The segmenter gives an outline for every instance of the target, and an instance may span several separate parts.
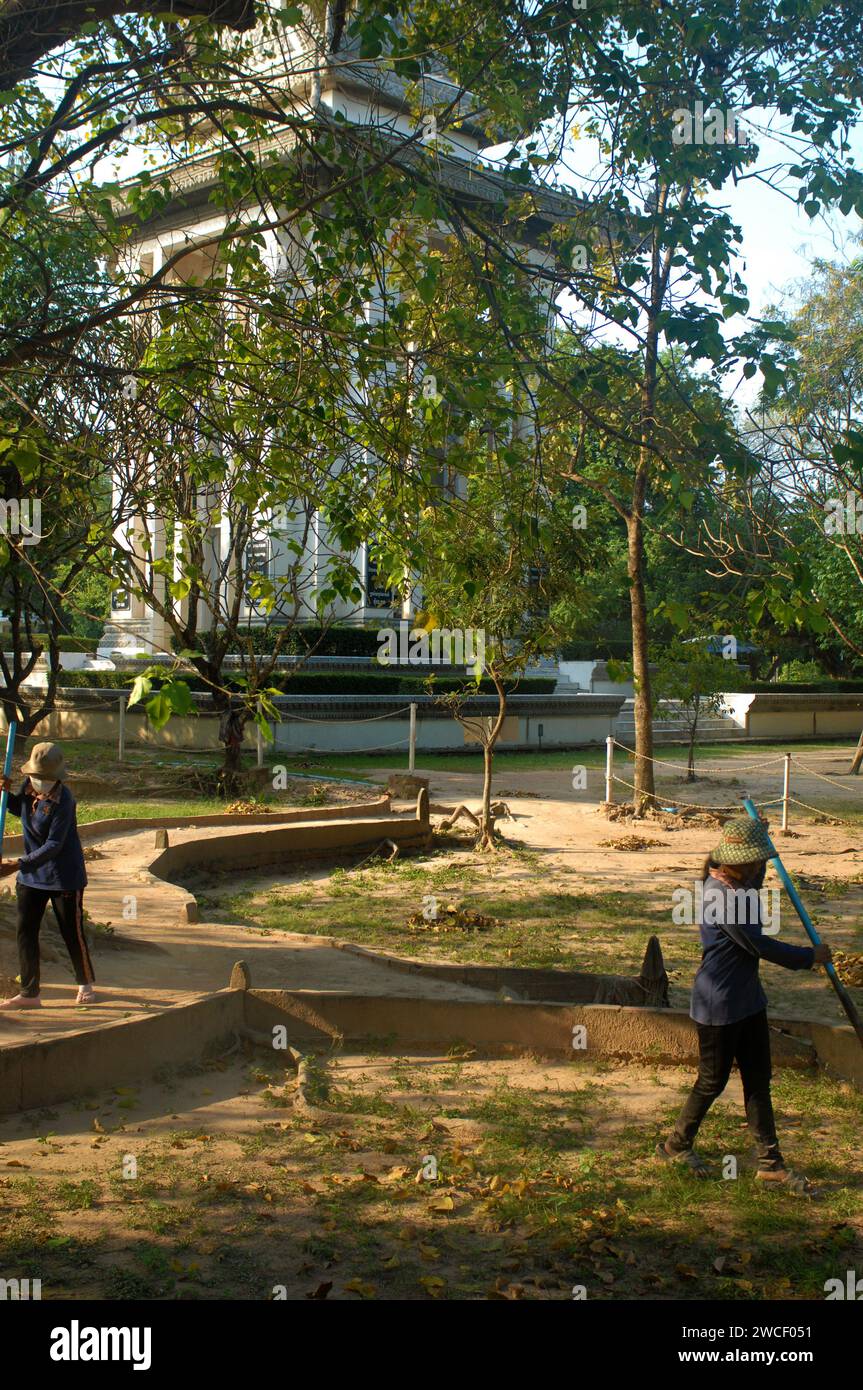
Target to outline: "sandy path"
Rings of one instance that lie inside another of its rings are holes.
[[[114,1021],[140,1011],[170,1007],[193,995],[227,987],[233,963],[242,958],[247,963],[254,986],[407,996],[485,998],[481,991],[436,981],[419,980],[301,934],[281,932],[276,936],[239,924],[178,922],[181,907],[188,897],[185,890],[152,877],[145,868],[154,856],[154,831],[128,831],[97,842],[100,857],[89,862],[85,908],[94,921],[111,926],[132,949],[99,948],[94,961],[99,1001],[83,1010],[74,1006],[74,988],[65,960],[43,964],[43,1009],[30,1013],[0,1014],[0,1039],[43,1038],[90,1023]],[[170,829],[171,843],[180,843],[205,834],[209,838],[236,833],[237,826]],[[123,918],[134,896],[135,920]],[[251,833],[265,833],[267,826],[254,828]]]
[[[33,1014],[0,1015],[0,1040],[45,1037],[93,1022],[115,1020],[143,1010],[167,1008],[194,994],[226,987],[234,961],[244,958],[256,986],[409,995],[481,997],[477,990],[406,976],[302,934],[263,932],[245,925],[220,922],[177,923],[184,890],[152,878],[144,868],[154,855],[153,830],[124,832],[98,842],[99,857],[88,863],[87,911],[96,922],[111,923],[120,937],[137,949],[100,949],[96,958],[100,1002],[84,1011],[73,1006],[74,989],[65,960],[45,963],[42,1011]],[[610,823],[596,811],[605,786],[600,771],[589,770],[586,789],[575,791],[568,771],[506,771],[496,780],[495,795],[504,795],[514,816],[502,825],[506,837],[521,842],[542,858],[539,881],[562,875],[581,891],[644,893],[669,902],[673,888],[692,883],[718,832],[707,828],[660,829],[648,822],[637,825]],[[863,845],[855,827],[807,824],[796,818],[794,837],[776,839],[790,872],[839,879],[863,875]],[[735,768],[766,761],[741,748],[716,775],[684,788],[674,767],[660,768],[660,788],[706,804],[729,804],[749,790],[760,801],[770,800],[781,786],[781,762],[758,771],[735,772]],[[863,800],[863,781],[839,775],[831,786],[795,771],[794,793],[812,805]],[[478,774],[429,772],[433,802],[475,801],[481,787]],[[636,833],[663,844],[627,854],[600,843]],[[849,755],[844,748],[827,759],[827,751],[818,754],[817,768],[824,774],[845,772]],[[171,830],[171,842],[235,833],[235,827]],[[786,939],[804,941],[802,930],[790,913],[782,922]],[[826,907],[849,926],[845,946],[854,940],[847,907]],[[136,919],[124,920],[124,898],[136,897]],[[631,769],[619,755],[619,775],[631,781]],[[385,779],[387,768],[371,774]],[[823,993],[823,982],[811,981]]]

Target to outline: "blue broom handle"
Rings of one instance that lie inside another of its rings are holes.
[[[12,762],[17,725],[16,721],[10,721],[8,728],[6,748],[3,770],[3,778],[9,778],[12,768]],[[8,793],[5,788],[0,793],[0,857],[2,857],[2,848],[7,810]]]
[[[813,945],[818,946],[822,944],[821,938],[808,913],[771,839],[765,829],[765,835],[772,852],[771,859],[778,875]],[[758,821],[762,820],[751,798],[743,798],[743,805],[750,817]],[[833,963],[829,962],[825,964],[826,972],[835,985],[841,985]]]

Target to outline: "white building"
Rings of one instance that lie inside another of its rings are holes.
[[[406,139],[433,144],[438,173],[454,200],[499,200],[503,179],[480,155],[492,138],[471,110],[471,103],[444,73],[422,79],[419,108],[393,73],[361,59],[341,37],[336,53],[326,53],[327,40],[309,41],[316,22],[308,11],[309,30],[286,29],[280,45],[260,45],[259,72],[277,84],[293,111],[313,120],[339,117],[394,143],[397,161],[407,170],[414,155]],[[171,273],[178,279],[206,279],[213,257],[212,240],[223,231],[228,215],[210,200],[217,181],[212,148],[172,169],[173,201],[156,217],[137,224],[129,253],[132,267],[150,275],[179,252],[186,251]],[[303,534],[302,580],[299,612],[315,621],[315,594],[325,579],[328,548],[326,529],[318,516],[307,514],[285,529],[281,543],[271,518],[262,518],[261,531],[248,537],[248,568],[276,579],[289,565],[287,545],[291,535]],[[170,651],[170,629],[164,617],[125,589],[114,592],[111,617],[99,647],[100,654]],[[413,599],[394,595],[381,585],[367,543],[354,558],[365,591],[362,604],[334,604],[331,615],[339,623],[374,626],[411,616]],[[164,599],[168,581],[152,569],[166,553],[165,524],[150,506],[146,515],[118,529],[117,535],[142,569],[149,567],[155,592]],[[536,212],[518,252],[538,264],[548,264],[548,254],[531,241],[531,226],[537,241],[548,226],[571,216],[578,204],[570,197],[538,189],[533,191]],[[275,276],[302,256],[301,235],[289,226],[266,232],[268,261]],[[231,546],[230,517],[223,513],[211,527],[207,541],[207,562],[216,572]],[[256,150],[256,157],[291,157],[292,133],[274,131],[265,148]],[[460,124],[437,129],[430,116],[447,108]],[[242,621],[256,622],[255,604],[242,597]],[[212,624],[214,615],[199,610],[199,631]],[[432,245],[447,229],[431,225],[427,232]],[[371,319],[378,311],[378,304],[369,301],[365,311]],[[257,217],[261,205],[250,205],[246,213]],[[226,602],[231,578],[225,573]],[[118,478],[114,496],[123,487]],[[201,504],[209,516],[207,498]]]

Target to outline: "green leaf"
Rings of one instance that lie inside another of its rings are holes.
[[[136,704],[149,694],[152,688],[152,682],[148,676],[144,675],[140,675],[134,680],[126,707],[130,707]]]

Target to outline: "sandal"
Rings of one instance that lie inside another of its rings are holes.
[[[699,1154],[693,1149],[684,1150],[674,1153],[668,1151],[664,1143],[660,1142],[656,1147],[656,1155],[667,1163],[672,1163],[688,1168],[692,1175],[700,1179],[707,1179],[710,1175],[710,1171],[708,1166]]]
[[[817,1191],[809,1179],[791,1169],[784,1168],[773,1170],[757,1170],[755,1175],[756,1181],[784,1188],[796,1195],[813,1196]]]

